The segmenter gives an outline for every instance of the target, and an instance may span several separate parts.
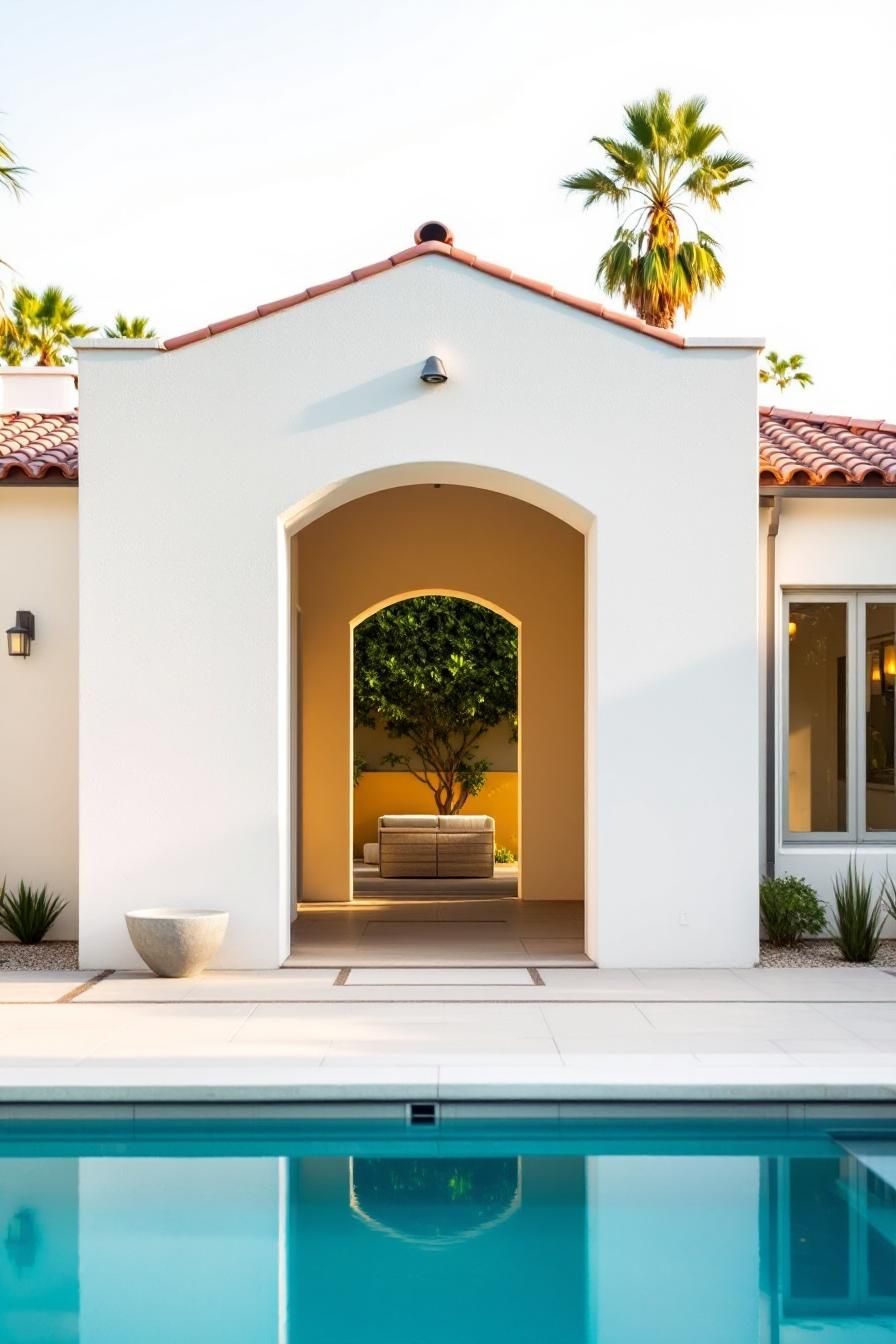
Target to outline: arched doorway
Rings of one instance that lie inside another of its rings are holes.
[[[520,896],[521,808],[519,685],[520,621],[469,592],[402,593],[361,614],[352,623],[353,650],[352,785],[353,898],[485,899]],[[380,855],[380,828],[384,818],[393,819],[385,837],[390,855]],[[436,830],[445,829],[441,845]]]
[[[582,960],[582,921],[586,889],[586,544],[582,529],[518,495],[450,480],[451,468],[442,480],[389,486],[350,497],[321,512],[317,507],[297,518],[289,554],[290,608],[295,614],[290,678],[293,740],[291,824],[294,884],[290,897],[306,912],[351,905],[353,880],[352,777],[352,630],[368,615],[408,595],[438,593],[469,598],[511,618],[521,629],[519,770],[526,784],[518,815],[525,879],[521,893],[533,935],[520,943],[518,960]],[[481,915],[480,937],[471,929],[477,962],[491,933]],[[384,961],[390,958],[387,930],[381,947]],[[575,924],[560,919],[574,909]],[[453,959],[465,964],[462,948]]]

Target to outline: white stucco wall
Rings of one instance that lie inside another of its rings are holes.
[[[69,904],[49,934],[50,939],[77,937],[78,865],[77,753],[78,749],[78,670],[77,647],[78,591],[78,492],[76,488],[38,485],[1,485],[0,490],[0,664],[0,876],[17,885],[20,879],[60,894]],[[7,657],[4,630],[13,623],[18,608],[34,612],[37,632],[28,659]]]
[[[289,880],[288,589],[284,525],[351,494],[417,479],[451,479],[510,491],[551,507],[559,494],[583,530],[595,519],[589,547],[589,780],[589,947],[603,965],[747,965],[756,959],[757,790],[756,415],[755,354],[745,349],[677,350],[437,256],[428,256],[271,317],[172,353],[125,349],[82,351],[81,612],[81,939],[86,965],[135,966],[121,914],[132,905],[221,904],[233,917],[219,965],[274,966],[287,952]],[[434,389],[419,383],[419,366],[431,352],[444,358],[450,382]]]
[[[780,527],[776,545],[776,630],[782,630],[784,592],[788,589],[860,589],[865,588],[896,589],[896,498],[782,498]],[[779,707],[777,733],[776,872],[800,875],[812,884],[826,903],[831,904],[833,876],[846,869],[850,856],[855,855],[868,876],[877,877],[888,871],[896,873],[896,847],[882,843],[808,844],[783,842],[783,803],[786,778],[784,774],[782,745],[786,730],[781,711],[786,673],[786,653],[779,639],[776,668],[777,703]],[[896,927],[888,920],[885,933],[896,937]]]

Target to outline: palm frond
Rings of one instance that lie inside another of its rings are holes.
[[[644,102],[636,102],[624,108],[625,124],[627,131],[641,148],[646,151],[653,151],[656,147],[654,128],[651,113],[651,104]]]
[[[628,199],[629,193],[625,188],[618,185],[604,172],[594,169],[590,169],[563,179],[562,186],[569,191],[580,191],[586,193],[585,208],[600,200],[608,200],[617,205],[624,203]]]
[[[596,278],[608,295],[624,293],[629,283],[632,269],[636,255],[636,249],[633,245],[632,235],[626,231],[617,231],[616,240],[600,259]]]
[[[707,100],[704,96],[696,95],[681,102],[676,110],[676,115],[682,126],[690,131],[697,126],[706,107]]]
[[[626,181],[637,181],[642,180],[648,160],[644,152],[638,145],[609,138],[594,137],[594,141],[600,145],[610,158],[613,164]]]
[[[706,161],[709,168],[720,177],[724,178],[732,174],[754,166],[752,160],[746,156],[730,151],[724,153],[708,156]]]
[[[12,152],[8,144],[4,139],[0,137],[0,185],[15,196],[20,196],[25,189],[21,178],[30,171],[23,166],[16,163]]]
[[[698,159],[705,155],[712,144],[724,134],[722,127],[712,123],[696,124],[686,123],[682,147],[684,156],[688,159]]]
[[[106,338],[121,339],[150,339],[155,337],[156,333],[150,323],[150,319],[145,316],[137,316],[130,318],[119,312],[115,316],[113,325],[104,327],[103,331]]]

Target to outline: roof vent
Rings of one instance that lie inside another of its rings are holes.
[[[415,242],[419,244],[431,241],[437,241],[450,246],[453,242],[453,234],[451,229],[442,222],[435,220],[429,220],[420,225],[415,232]]]

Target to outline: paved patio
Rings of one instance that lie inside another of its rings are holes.
[[[344,984],[332,969],[210,973],[196,980],[162,981],[145,974],[11,973],[0,976],[0,1101],[145,1100],[519,1100],[542,1101],[661,1100],[842,1101],[896,1100],[896,976],[874,969],[694,971],[612,971],[542,967],[534,975],[508,968],[417,972],[407,969],[353,972]]]
[[[471,966],[522,968],[536,964],[594,967],[584,951],[584,908],[581,901],[523,901],[510,897],[491,899],[481,894],[471,899],[363,899],[341,904],[302,904],[292,930],[292,954],[287,964],[299,967],[379,967],[388,966],[465,968]],[[444,880],[438,890],[445,892]]]

